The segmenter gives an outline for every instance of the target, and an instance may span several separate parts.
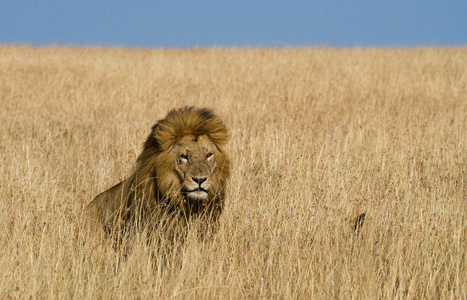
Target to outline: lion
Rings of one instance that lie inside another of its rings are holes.
[[[172,239],[193,220],[197,219],[215,230],[224,206],[226,185],[230,174],[230,161],[224,149],[228,141],[228,131],[222,120],[209,109],[192,107],[171,110],[166,116],[155,124],[145,142],[141,153],[137,159],[134,172],[126,179],[96,196],[86,207],[85,213],[89,221],[89,228],[93,233],[121,238],[132,231],[145,229],[150,230],[163,226]]]

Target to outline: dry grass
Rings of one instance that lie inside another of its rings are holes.
[[[0,298],[173,298],[178,299],[303,298],[467,298],[467,49],[312,49],[152,50],[44,48],[1,46],[0,51],[0,227]],[[164,264],[140,238],[126,261],[112,250],[97,256],[78,239],[76,217],[93,197],[129,174],[151,125],[170,109],[185,105],[209,106],[224,118],[231,131],[230,153],[233,169],[220,230],[213,240],[203,243],[189,235],[186,243]],[[365,225],[357,237],[351,233],[349,220],[360,212],[366,212]]]

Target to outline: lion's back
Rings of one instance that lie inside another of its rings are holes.
[[[84,212],[85,216],[88,220],[91,230],[102,230],[102,228],[110,226],[118,215],[118,211],[121,209],[125,202],[124,200],[125,186],[126,181],[123,181],[96,196],[86,207]]]

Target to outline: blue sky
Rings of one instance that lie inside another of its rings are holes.
[[[467,45],[467,0],[442,1],[421,0],[409,1],[332,0],[326,1],[269,1],[241,0],[209,1],[205,0],[193,1],[170,0],[166,1],[129,1],[67,0],[57,1],[8,0],[0,2],[0,44],[66,45],[87,46],[168,47],[183,48],[193,46],[204,47],[302,46],[362,47],[371,46],[392,47],[435,46],[454,46]]]

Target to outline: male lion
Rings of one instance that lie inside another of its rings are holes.
[[[89,230],[96,232],[105,233],[119,239],[133,230],[147,229],[150,231],[163,225],[163,231],[169,231],[169,236],[173,237],[188,225],[191,220],[198,219],[202,224],[215,225],[223,209],[226,183],[230,172],[230,163],[224,149],[228,139],[227,129],[220,118],[207,108],[186,107],[168,112],[166,117],[155,124],[144,145],[143,150],[137,159],[135,171],[125,180],[96,196],[86,207],[86,214],[90,219]]]

